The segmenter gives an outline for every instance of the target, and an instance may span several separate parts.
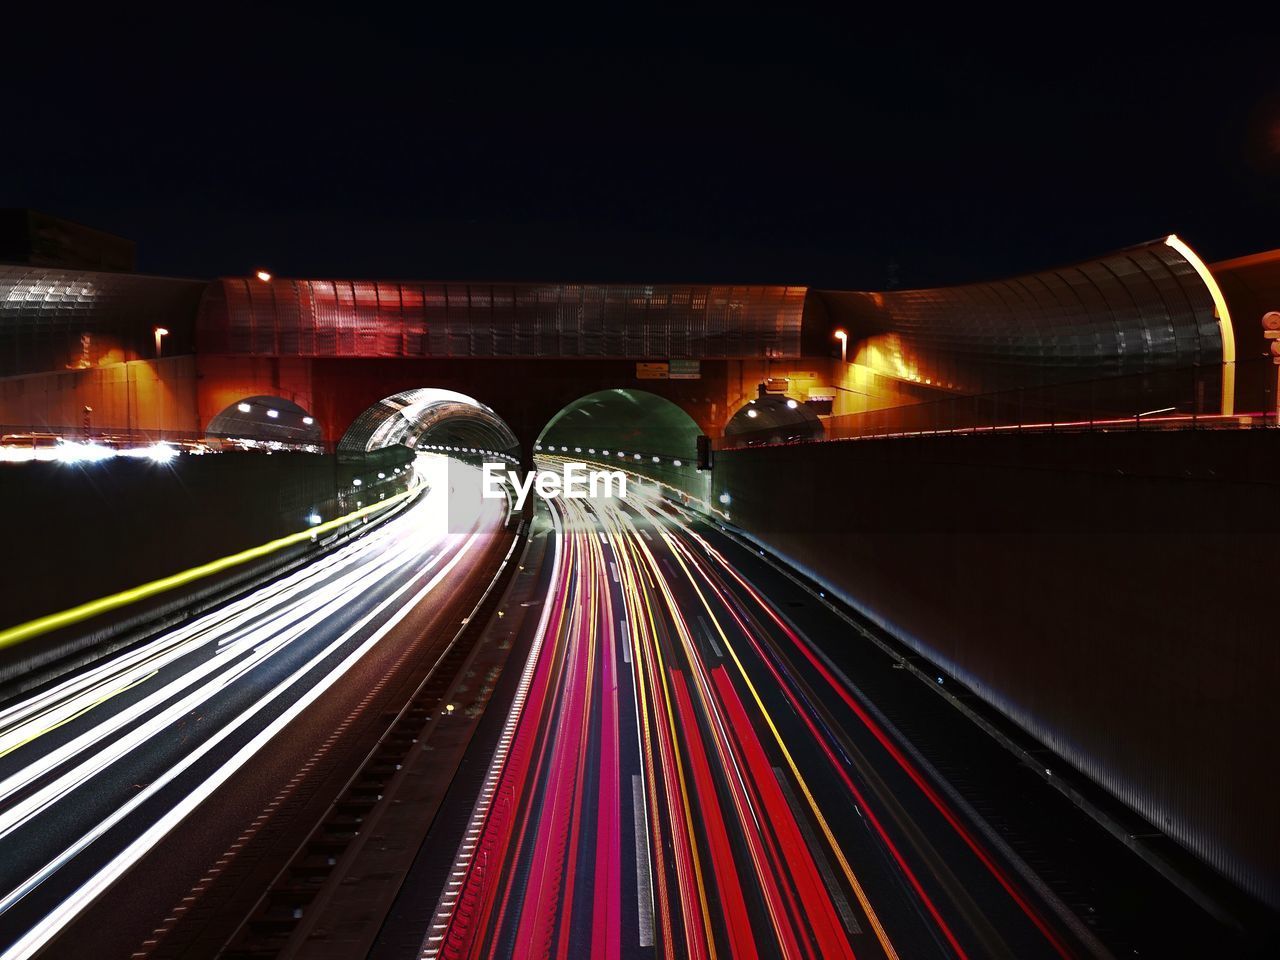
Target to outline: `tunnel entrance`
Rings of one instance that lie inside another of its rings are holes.
[[[669,486],[698,499],[705,499],[711,474],[697,470],[698,437],[703,433],[691,415],[672,401],[647,391],[625,388],[596,391],[569,403],[550,420],[540,433],[534,447],[535,455],[541,454],[614,465]]]
[[[255,442],[273,442],[306,445],[319,445],[322,439],[321,429],[312,415],[296,403],[276,396],[260,395],[245,398],[230,405],[212,418],[206,430],[206,437],[222,440],[247,440]]]
[[[726,424],[724,431],[725,437],[737,437],[747,444],[808,441],[824,439],[824,427],[818,416],[802,402],[781,396],[762,396],[748,402],[733,415]]]
[[[360,457],[381,449],[398,446],[451,454],[465,458],[495,456],[519,459],[520,445],[514,433],[504,420],[489,407],[462,393],[436,388],[417,388],[392,395],[375,403],[358,416],[338,443],[338,455],[348,457]]]

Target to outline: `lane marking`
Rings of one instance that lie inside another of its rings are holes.
[[[639,942],[640,947],[650,947],[654,945],[654,906],[652,890],[652,869],[650,860],[648,831],[643,798],[644,789],[639,774],[632,774],[632,793],[635,833]]]
[[[851,934],[859,934],[863,932],[844,893],[840,888],[829,861],[800,805],[799,800],[781,768],[775,765],[772,769],[781,789],[820,873],[829,895],[835,905],[847,932]]]
[[[621,619],[619,623],[622,639],[622,650],[624,661],[629,665],[632,661],[629,636],[629,629],[626,619]]]
[[[705,637],[709,643],[716,657],[722,660],[724,659],[724,654],[715,639],[714,634],[706,620],[700,613],[697,618]]]

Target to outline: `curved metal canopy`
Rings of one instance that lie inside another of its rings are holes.
[[[416,448],[431,445],[453,446],[515,455],[520,445],[511,429],[492,409],[461,393],[433,388],[418,388],[390,396],[371,406],[352,423],[337,446],[339,453],[367,453],[377,449],[398,445]]]

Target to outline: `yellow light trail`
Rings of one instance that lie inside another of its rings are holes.
[[[645,620],[637,619],[638,624],[647,621],[652,643],[644,645],[645,658],[655,670],[657,681],[654,685],[662,695],[673,754],[677,784],[688,837],[694,876],[703,923],[702,937],[712,958],[717,956],[716,945],[711,935],[712,925],[708,900],[697,845],[693,842],[694,826],[688,788],[678,745],[679,741],[674,718],[674,710],[666,677],[666,670],[657,639],[658,633],[652,606],[638,588],[631,568],[633,561],[629,547],[625,552],[614,551],[616,556],[625,556],[630,582],[628,592],[638,607],[643,605]],[[637,658],[636,673],[640,673]],[[688,931],[685,936],[691,936],[694,931]],[[665,746],[660,739],[660,747]]]
[[[118,695],[135,687],[157,675],[158,670],[154,670],[146,675],[136,679],[105,694],[76,712],[36,732],[0,751],[1,758],[16,750],[33,742],[39,738],[73,721]]]
[[[0,650],[54,630],[81,622],[94,616],[114,610],[270,554],[289,546],[337,529],[346,524],[390,507],[418,493],[421,487],[414,487],[385,500],[316,526],[168,576],[0,631]]]
[[[864,890],[854,873],[844,853],[772,718],[731,643],[714,615],[708,602],[685,563],[683,548],[677,547],[663,525],[658,525],[662,536],[668,543],[703,604],[743,680],[788,764],[855,894],[867,917],[879,942],[891,960],[897,960],[898,956]]]

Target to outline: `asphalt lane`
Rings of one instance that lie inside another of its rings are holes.
[[[626,501],[552,500],[558,535],[548,597],[502,736],[422,949],[423,957],[652,957],[1050,957],[1107,955],[1105,950],[1006,847],[994,842],[776,604],[737,571],[744,552],[647,491],[635,487]]]
[[[217,610],[0,707],[0,957],[29,957],[56,943],[57,937],[176,829],[217,802],[220,787],[254,762],[255,757],[383,644],[419,605],[460,589],[505,518],[503,505],[488,500],[468,533],[449,532],[442,495],[430,493],[364,537],[302,569]]]

